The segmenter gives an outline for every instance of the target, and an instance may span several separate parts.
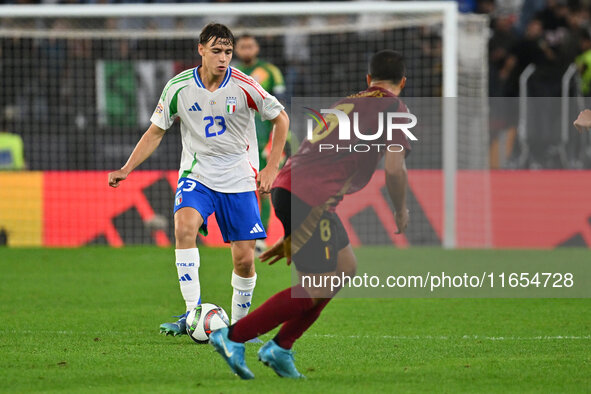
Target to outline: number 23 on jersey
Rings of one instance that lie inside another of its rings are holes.
[[[203,120],[208,123],[205,126],[205,134],[207,138],[217,136],[223,134],[226,130],[226,125],[225,120],[223,116],[206,116]]]

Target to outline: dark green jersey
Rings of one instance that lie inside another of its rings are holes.
[[[237,63],[236,68],[255,79],[267,92],[280,97],[285,91],[285,86],[283,77],[279,69],[274,65],[259,59],[255,64],[248,66],[242,63]],[[262,168],[262,164],[266,163],[264,155],[264,149],[268,143],[273,126],[270,121],[262,121],[259,114],[257,113],[255,120],[259,153]]]
[[[236,68],[255,79],[266,91],[276,96],[281,96],[285,91],[285,86],[283,77],[279,69],[273,64],[260,60],[259,60],[253,65],[249,66],[239,63]]]

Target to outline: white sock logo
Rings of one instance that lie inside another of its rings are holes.
[[[189,281],[193,281],[192,280],[191,276],[188,273],[184,275],[179,278],[179,282]]]

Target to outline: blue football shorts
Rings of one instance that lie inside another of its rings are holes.
[[[214,213],[223,238],[225,242],[259,239],[263,239],[267,236],[260,217],[260,212],[255,191],[236,193],[226,193],[215,191],[197,181],[187,178],[181,178],[178,182],[175,198],[174,213],[184,207],[192,207],[200,213],[204,221],[199,231],[204,235],[208,234],[207,225],[208,217]]]

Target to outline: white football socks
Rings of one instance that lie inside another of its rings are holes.
[[[233,289],[232,303],[231,324],[235,324],[234,323],[247,315],[250,307],[254,288],[255,288],[257,275],[256,274],[252,277],[248,278],[239,277],[235,272],[232,272],[232,278],[231,282]]]
[[[186,304],[186,310],[189,311],[196,307],[200,302],[200,290],[199,273],[200,260],[198,248],[193,248],[189,249],[175,249],[176,264],[181,292]]]

